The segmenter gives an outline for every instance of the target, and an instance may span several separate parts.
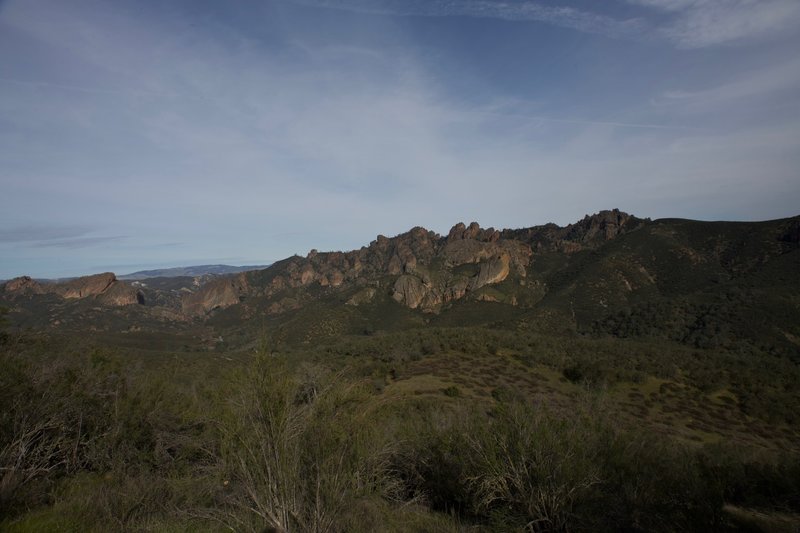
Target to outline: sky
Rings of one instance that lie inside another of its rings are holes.
[[[643,217],[680,217],[707,220],[764,220],[800,215],[800,2],[793,0],[271,0],[184,1],[0,0],[0,280],[20,275],[55,277],[199,264],[264,264],[311,250],[351,250],[420,225],[443,234],[456,222],[478,221],[483,227],[518,228],[553,222],[564,225],[601,210],[615,208]]]

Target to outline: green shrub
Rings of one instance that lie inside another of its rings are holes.
[[[446,388],[443,391],[446,396],[453,398],[457,398],[461,396],[461,392],[459,388],[457,386],[453,385]]]
[[[233,527],[257,530],[272,528],[282,531],[339,531],[348,511],[359,498],[391,492],[391,476],[386,474],[386,451],[380,440],[372,439],[370,413],[360,408],[372,394],[361,384],[349,384],[334,379],[319,388],[313,398],[300,394],[301,385],[289,371],[284,360],[267,355],[260,355],[252,367],[237,383],[240,393],[232,402],[222,424],[222,458],[224,467],[230,477],[230,493],[226,499],[230,512],[225,520]]]

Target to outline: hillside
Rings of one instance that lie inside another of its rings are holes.
[[[267,268],[225,275],[168,276],[126,281],[108,273],[52,285],[21,277],[0,286],[0,297],[11,309],[9,319],[20,327],[60,327],[56,315],[66,315],[76,329],[90,322],[94,328],[112,332],[130,328],[125,316],[144,328],[199,323],[221,329],[247,330],[255,317],[277,324],[295,338],[319,336],[324,329],[334,334],[355,334],[363,331],[396,330],[427,324],[462,326],[495,323],[507,328],[640,338],[662,338],[697,347],[761,346],[797,357],[800,337],[798,308],[800,251],[798,240],[800,218],[752,223],[641,219],[615,210],[604,211],[562,228],[552,224],[515,230],[482,229],[477,223],[455,225],[445,237],[419,227],[391,238],[380,235],[367,246],[349,252],[311,252],[279,261]],[[122,318],[118,326],[97,316],[99,309],[110,307]]]
[[[800,217],[755,223],[643,219],[614,210],[597,213],[562,228],[553,224],[502,230],[458,223],[445,236],[419,227],[393,237],[381,236],[358,250],[292,256],[262,269],[222,275],[164,276],[124,281],[111,272],[51,283],[20,276],[0,285],[0,401],[0,464],[6,473],[0,484],[0,530],[49,530],[68,522],[67,530],[263,530],[264,524],[291,523],[290,530],[386,531],[480,531],[533,530],[620,531],[784,531],[800,525],[800,257]],[[272,492],[275,486],[292,487],[287,496]]]
[[[139,271],[118,276],[119,280],[142,280],[152,278],[195,277],[209,275],[224,275],[266,268],[269,265],[236,266],[226,265],[198,265],[194,266],[179,267]]]

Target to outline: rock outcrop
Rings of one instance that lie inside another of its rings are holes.
[[[111,306],[121,306],[145,303],[143,293],[136,288],[124,282],[117,280],[115,274],[110,272],[76,278],[65,282],[55,283],[40,283],[27,276],[23,276],[9,281],[5,285],[4,291],[7,295],[32,294],[54,294],[66,299],[77,299],[92,298],[101,304]]]
[[[484,286],[501,282],[505,280],[509,274],[510,270],[510,256],[506,253],[501,253],[496,256],[488,260],[481,263],[481,267],[479,273],[471,279],[469,289],[473,291]]]
[[[589,248],[595,248],[610,240],[644,225],[649,219],[641,219],[618,210],[618,209],[601,211],[593,215],[586,215],[581,221],[562,227],[552,223],[544,225],[521,229],[510,229],[501,231],[501,238],[508,240],[514,240],[529,244],[535,253],[556,251],[570,254]]]
[[[96,300],[104,305],[112,306],[141,305],[145,305],[145,298],[143,292],[130,285],[115,281],[102,292],[96,295]]]
[[[184,313],[191,316],[203,316],[212,310],[232,306],[249,297],[262,297],[268,300],[267,311],[276,313],[295,308],[285,302],[295,302],[306,289],[314,287],[330,290],[351,288],[388,282],[389,293],[396,302],[413,309],[435,311],[446,303],[463,298],[485,286],[502,283],[511,276],[520,280],[526,277],[534,254],[543,250],[572,252],[599,245],[639,226],[643,221],[614,209],[596,214],[564,228],[552,224],[521,230],[498,230],[480,227],[476,222],[455,224],[445,237],[421,227],[416,227],[405,233],[390,238],[379,234],[367,247],[347,252],[320,252],[312,249],[305,257],[295,256],[276,263],[264,270],[247,272],[234,277],[220,278],[183,297],[182,308]],[[374,288],[369,294],[362,289],[344,303],[358,305],[375,299]]]
[[[460,299],[484,286],[503,282],[513,270],[521,277],[525,277],[532,253],[530,246],[514,241],[505,241],[500,238],[501,233],[491,228],[483,230],[478,224],[473,222],[468,226],[462,223],[457,224],[449,231],[447,239],[442,239],[434,256],[440,258],[443,266],[437,269],[430,269],[430,261],[424,266],[408,268],[396,281],[393,287],[392,295],[395,300],[413,309],[420,308],[427,311],[432,311],[451,301]],[[456,273],[455,268],[470,264],[479,265],[478,272],[470,276]]]
[[[8,281],[4,284],[3,289],[4,292],[9,295],[22,294],[42,294],[46,292],[44,288],[40,283],[28,276],[21,276]]]
[[[225,308],[239,303],[248,293],[248,286],[246,272],[234,276],[224,277],[209,282],[202,286],[197,292],[188,294],[183,298],[182,307],[184,314],[191,316],[202,316],[214,309]]]
[[[393,298],[397,301],[412,309],[419,307],[425,297],[428,293],[429,289],[418,277],[411,275],[402,275],[396,281],[393,288]]]
[[[117,282],[116,277],[114,273],[107,272],[99,274],[76,278],[67,282],[54,285],[54,292],[67,299],[78,298],[84,298],[90,296],[96,296],[102,294]]]

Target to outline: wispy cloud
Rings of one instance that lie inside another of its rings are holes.
[[[547,122],[557,124],[561,124],[581,126],[608,126],[616,128],[649,129],[656,130],[689,131],[696,131],[697,128],[686,126],[679,126],[649,123],[641,123],[607,120],[594,120],[571,117],[558,117],[532,114],[511,111],[505,112],[490,110],[483,110],[463,111],[470,114],[503,117],[513,117],[534,122]]]
[[[531,1],[522,1],[512,2],[492,0],[379,0],[290,0],[298,4],[346,10],[364,13],[400,16],[420,16],[433,17],[456,16],[479,18],[490,18],[513,21],[533,21],[586,32],[616,37],[640,35],[645,28],[644,21],[638,18],[618,19],[597,13],[566,6],[553,6]]]
[[[40,241],[32,244],[33,247],[40,248],[51,248],[74,249],[86,248],[116,242],[127,238],[127,236],[99,236],[97,237],[87,237],[57,240]]]
[[[455,16],[537,22],[584,32],[618,38],[651,39],[660,37],[682,48],[701,48],[767,36],[796,26],[800,20],[800,3],[795,0],[626,0],[630,3],[652,9],[653,13],[646,13],[639,17],[617,18],[602,13],[564,5],[552,5],[534,1],[468,0],[289,0],[298,4],[372,14],[400,16],[447,17]]]
[[[128,236],[89,236],[94,232],[90,227],[69,225],[64,226],[58,225],[27,225],[0,230],[0,245],[15,246],[22,246],[32,248],[52,248],[75,249],[92,247],[126,239]]]
[[[780,93],[797,94],[800,89],[800,60],[794,59],[743,73],[734,79],[708,88],[697,90],[687,90],[675,89],[666,91],[652,103],[658,106],[675,106],[694,113],[701,111],[706,113],[733,105],[740,104],[745,101],[760,101],[769,103],[773,100],[779,104],[786,101],[786,98],[775,99],[775,95]],[[795,97],[792,101],[797,102],[799,98]]]
[[[26,243],[70,239],[82,237],[92,230],[84,226],[66,225],[24,225],[4,229],[0,229],[0,243]]]
[[[796,27],[800,20],[800,3],[796,0],[629,0],[630,3],[652,8],[669,15],[669,19],[657,31],[680,47],[687,48],[698,48],[731,43],[769,36]]]

